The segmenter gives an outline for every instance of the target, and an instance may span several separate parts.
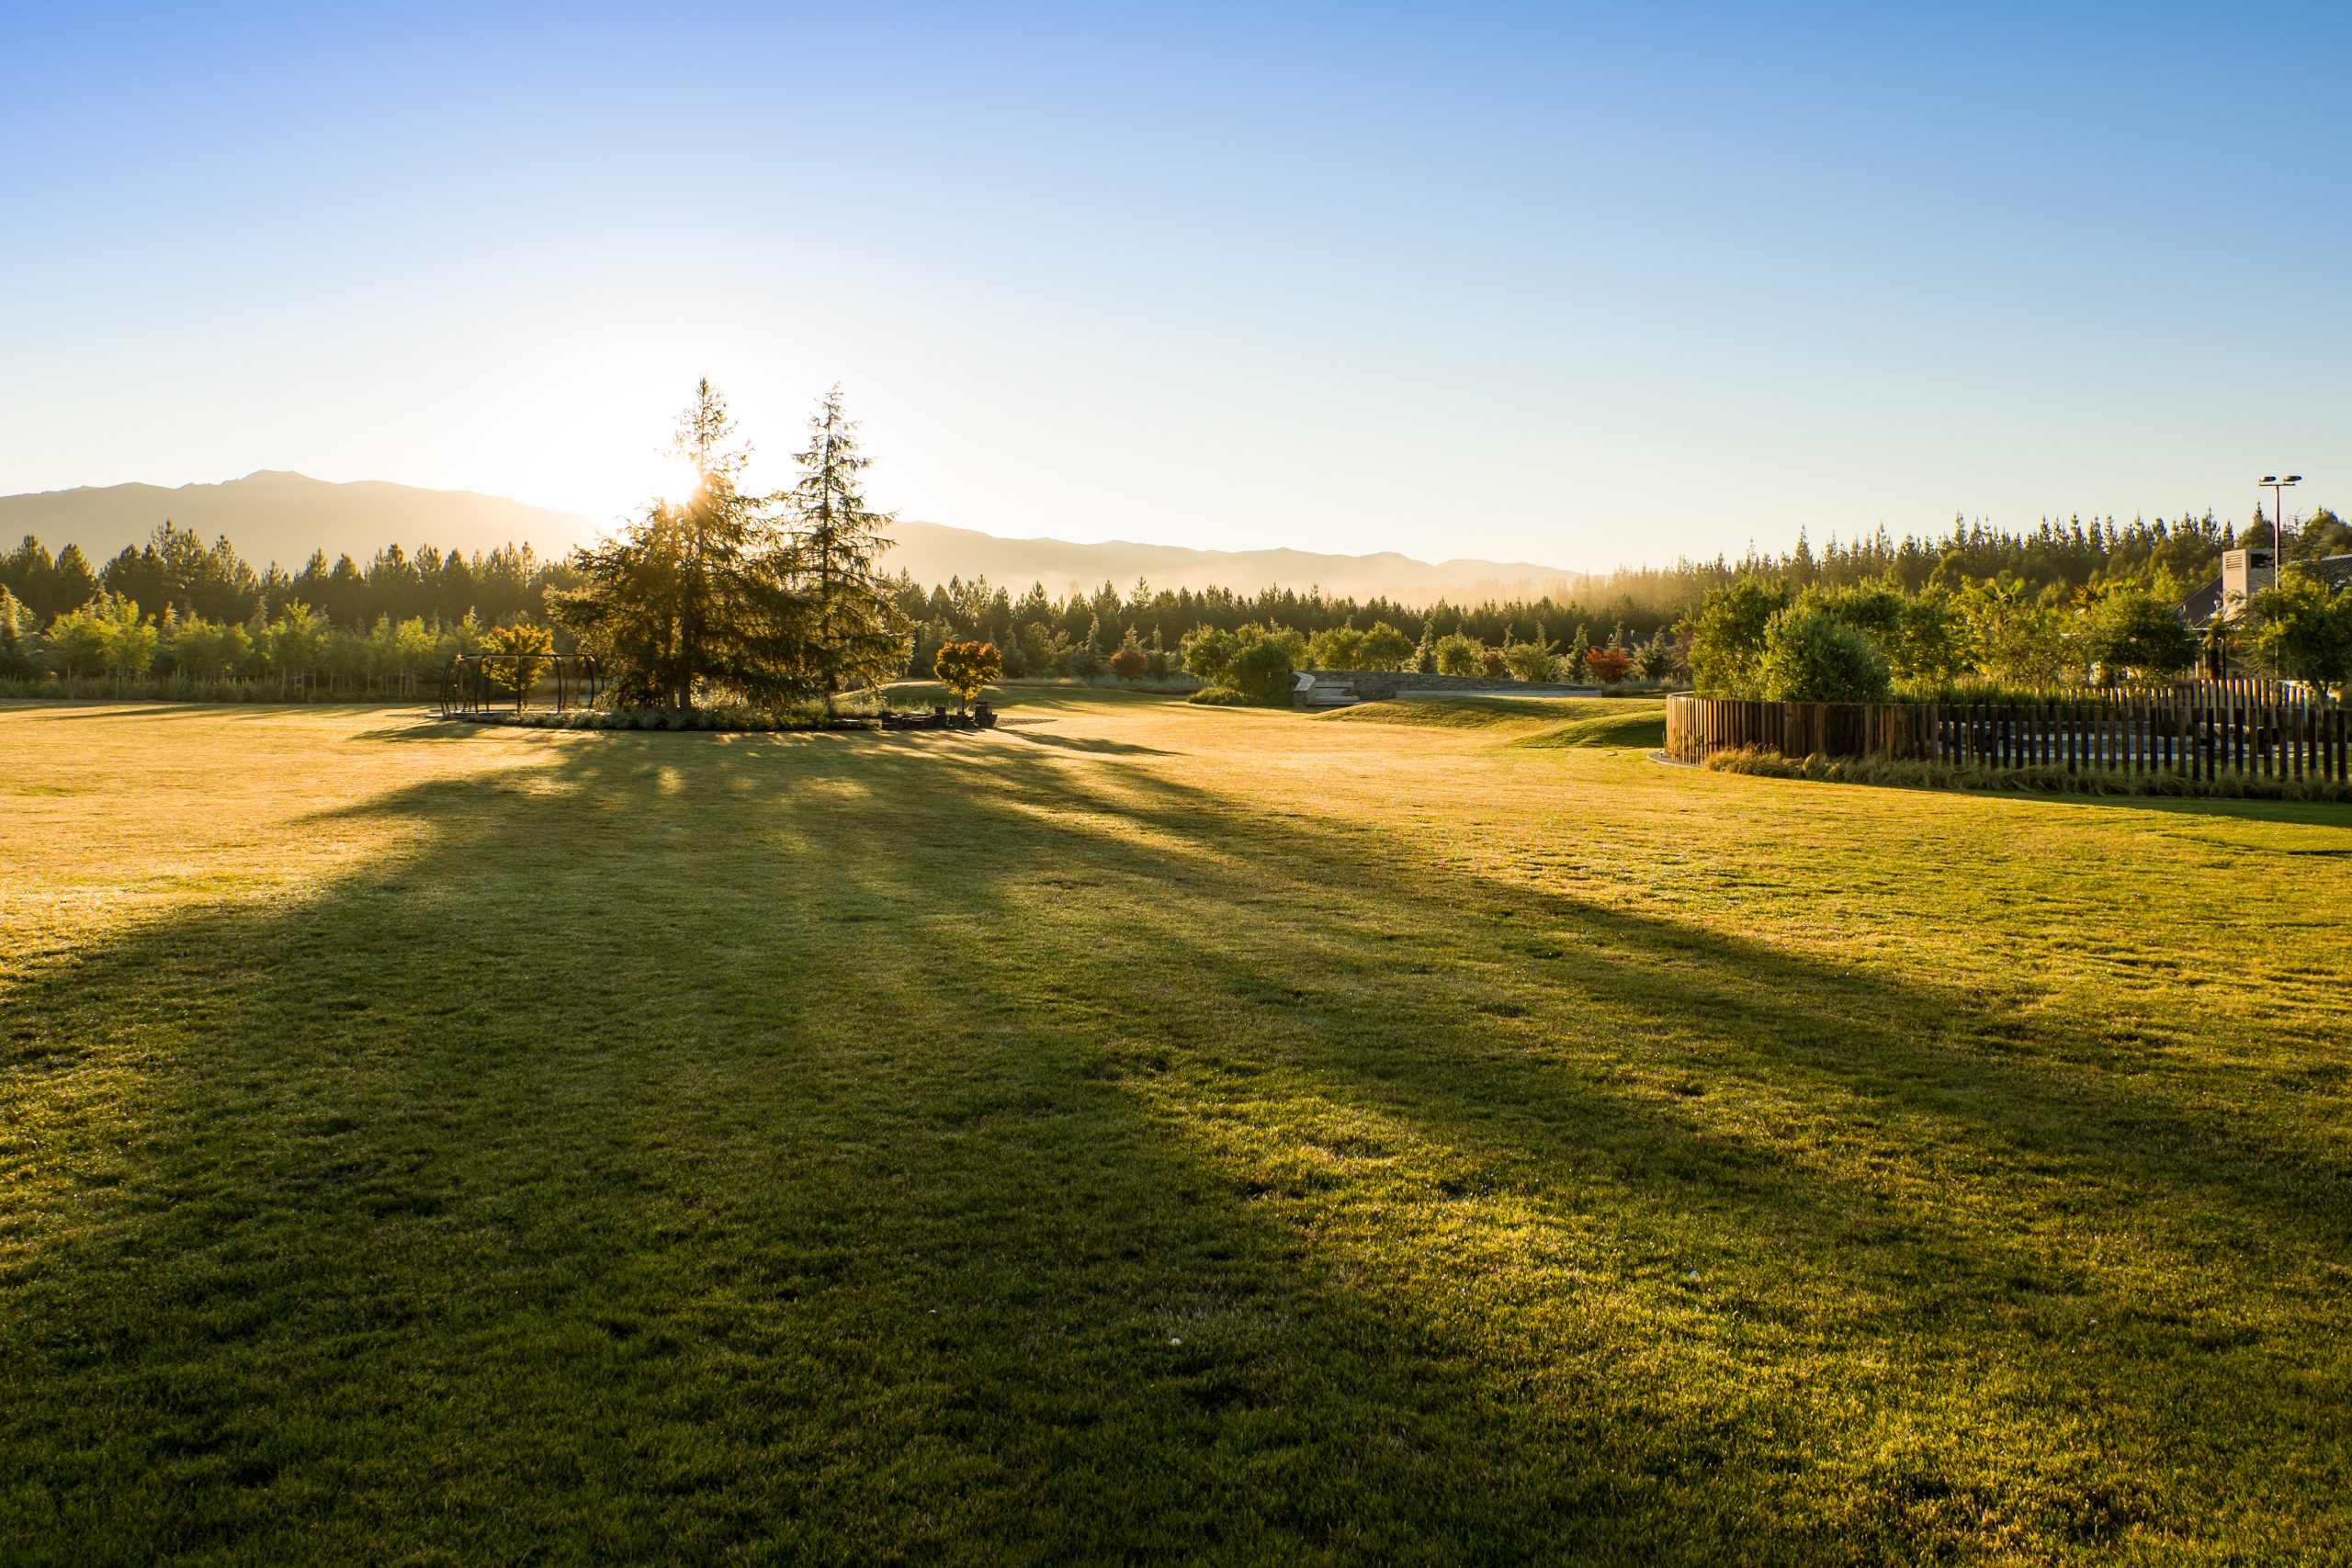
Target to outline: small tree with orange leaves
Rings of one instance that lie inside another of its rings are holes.
[[[1002,669],[1001,652],[992,642],[972,641],[943,645],[933,660],[933,673],[959,700],[959,710],[968,705],[985,687],[1001,677]]]

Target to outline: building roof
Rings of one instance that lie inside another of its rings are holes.
[[[2222,578],[2217,575],[2210,584],[2191,594],[2179,607],[2179,613],[2192,628],[2202,629],[2222,609],[2223,592]]]
[[[2218,575],[2207,586],[2191,594],[2179,607],[2179,613],[2193,628],[2203,628],[2222,608],[2222,578]],[[2301,569],[2332,583],[2352,581],[2352,552],[2319,558],[2315,560],[2287,563],[2289,567]]]

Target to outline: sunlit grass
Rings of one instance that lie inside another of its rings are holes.
[[[1959,797],[1702,773],[1642,760],[1645,705],[1571,705],[1498,723],[1207,710],[1111,694],[1013,694],[995,732],[794,736],[474,731],[376,710],[0,710],[0,1555],[9,1559],[854,1556],[1736,1560],[2326,1560],[2346,1537],[2352,1139],[2342,897],[2352,809]]]

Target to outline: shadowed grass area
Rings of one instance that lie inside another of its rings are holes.
[[[1517,740],[1518,745],[1541,748],[1587,748],[1654,750],[1665,745],[1664,704],[1654,701],[1627,700],[1618,703],[1616,711],[1577,719]]]
[[[1478,729],[1485,728],[1517,728],[1622,714],[1632,702],[1664,712],[1662,704],[1651,705],[1642,700],[1592,697],[1418,696],[1364,703],[1319,714],[1319,722],[1335,725],[1372,724],[1427,728]]]
[[[2347,1534],[2352,1124],[2339,886],[2352,810],[1936,796],[1656,768],[1628,750],[1495,746],[1499,735],[1071,694],[985,734],[744,736],[480,731],[335,712],[85,721],[82,709],[0,711],[12,776],[0,918],[0,1545],[10,1561],[837,1557],[1730,1561],[2326,1561]]]
[[[1364,724],[1419,728],[1495,732],[1511,744],[1537,748],[1655,749],[1664,744],[1664,701],[1648,698],[1489,698],[1465,697],[1423,697],[1368,703],[1326,712],[1317,721],[1327,724]]]

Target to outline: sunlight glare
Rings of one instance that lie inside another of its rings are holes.
[[[692,500],[700,484],[700,475],[691,461],[673,453],[662,452],[649,456],[639,469],[634,487],[639,502],[656,501],[681,505]]]

